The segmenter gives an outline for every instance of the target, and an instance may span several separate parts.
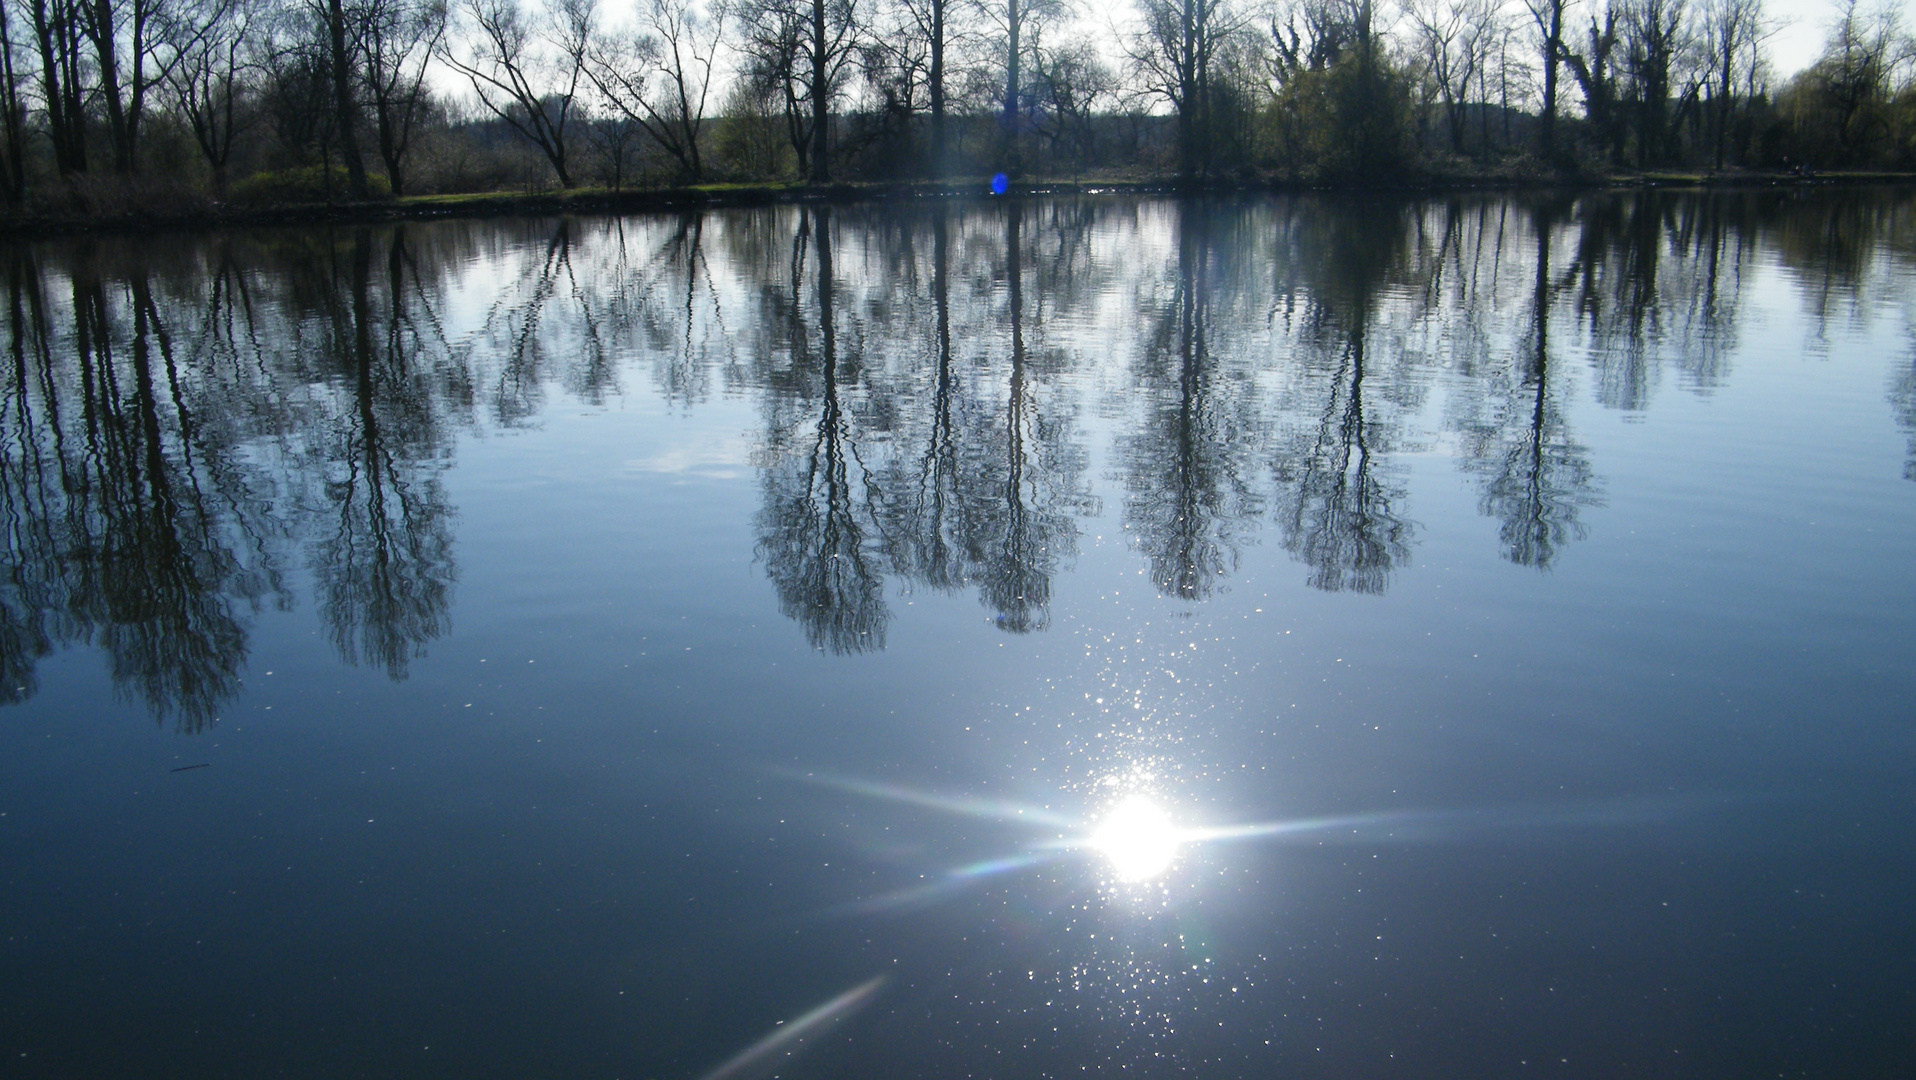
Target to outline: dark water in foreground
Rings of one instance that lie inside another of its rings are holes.
[[[57,243],[0,252],[0,525],[0,1075],[195,1077],[1900,1076],[1916,1073],[1916,194],[1840,193],[1208,202],[1106,199],[477,223]]]

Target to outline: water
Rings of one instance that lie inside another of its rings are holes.
[[[1916,202],[1906,190],[1182,202],[1111,197],[68,240],[6,251],[0,482],[7,548],[0,598],[0,1072],[24,1077],[1571,1076],[1908,1075],[1916,1065],[1913,641],[1916,637]]]

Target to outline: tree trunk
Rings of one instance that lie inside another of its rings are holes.
[[[1021,16],[1018,0],[1008,0],[1007,74],[1003,101],[1002,122],[1007,152],[1015,136],[1018,113],[1019,73]]]
[[[944,12],[945,0],[932,0],[932,23],[930,39],[930,58],[929,89],[932,126],[931,137],[931,161],[932,173],[935,178],[943,178],[949,163],[946,141],[946,105],[944,87]]]
[[[364,167],[355,133],[355,112],[352,85],[353,70],[346,44],[345,17],[340,0],[329,0],[328,15],[332,74],[334,86],[335,119],[342,157],[347,169],[351,195],[355,200],[363,201],[370,197]]]
[[[1194,178],[1196,171],[1196,129],[1198,105],[1195,73],[1194,36],[1196,13],[1193,6],[1200,0],[1182,0],[1179,7],[1180,27],[1178,72],[1179,94],[1177,105],[1180,170],[1181,177],[1187,181]]]
[[[50,141],[53,145],[56,167],[62,178],[87,171],[85,134],[86,118],[81,101],[78,11],[64,0],[55,0],[51,8],[42,0],[33,0],[31,17],[38,46]]]
[[[0,78],[4,78],[4,87],[0,87],[0,107],[6,111],[3,119],[5,143],[4,190],[8,207],[18,207],[24,200],[26,186],[25,173],[25,140],[23,126],[25,111],[20,102],[19,87],[13,62],[13,45],[9,28],[10,18],[0,18]]]
[[[1479,155],[1480,159],[1488,161],[1491,151],[1488,83],[1487,85],[1488,63],[1487,58],[1479,69],[1479,98],[1480,138]]]
[[[811,149],[812,153],[811,178],[814,183],[826,183],[830,180],[829,157],[829,134],[828,67],[826,53],[827,37],[825,0],[812,0],[812,48],[810,78],[810,90],[812,113]]]
[[[117,52],[118,32],[111,0],[96,0],[87,26],[95,47],[100,96],[103,101],[114,155],[114,171],[122,175],[131,174],[133,150],[122,95]]]
[[[1724,167],[1727,123],[1732,102],[1733,75],[1732,70],[1735,37],[1731,34],[1726,33],[1723,50],[1719,100],[1715,103],[1716,123],[1714,155],[1715,170],[1720,172]]]
[[[1540,118],[1540,142],[1542,154],[1547,163],[1555,157],[1555,127],[1559,61],[1562,51],[1561,37],[1563,8],[1566,0],[1547,0],[1549,7],[1549,20],[1543,45],[1544,57],[1544,78],[1542,112]]]
[[[391,194],[397,196],[404,195],[403,164],[404,150],[387,106],[376,100],[375,107],[380,157],[385,166]]]

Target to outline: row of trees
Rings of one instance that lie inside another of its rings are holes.
[[[1776,86],[1764,48],[1779,27],[1756,0],[1321,0],[1146,0],[1100,25],[1068,0],[640,0],[620,11],[591,0],[328,0],[3,0],[0,9],[0,191],[16,207],[35,191],[71,196],[163,188],[170,199],[199,179],[214,198],[227,198],[234,173],[283,173],[240,194],[258,197],[347,196],[528,185],[879,176],[1139,169],[1193,178],[1373,178],[1423,169],[1803,165],[1908,165],[1916,161],[1916,53],[1893,5],[1870,10],[1842,0],[1819,61]]]
[[[1380,594],[1405,567],[1420,533],[1408,458],[1445,439],[1509,563],[1543,570],[1567,557],[1603,495],[1598,462],[1576,433],[1577,401],[1644,410],[1665,374],[1699,393],[1724,384],[1740,342],[1745,285],[1763,265],[1787,269],[1817,337],[1910,297],[1896,290],[1916,261],[1916,229],[1906,205],[1850,190],[1824,198],[1680,196],[1449,200],[1391,207],[1325,198],[1132,206],[1099,199],[894,212],[788,208],[631,221],[452,223],[317,232],[264,247],[232,235],[140,253],[90,240],[15,250],[0,266],[7,325],[0,379],[0,704],[33,694],[40,658],[80,642],[101,648],[121,691],[190,727],[211,720],[239,686],[255,613],[299,604],[300,581],[339,658],[399,677],[452,624],[456,517],[443,482],[461,432],[536,422],[554,393],[590,403],[646,389],[691,411],[720,396],[751,401],[759,495],[751,542],[776,601],[816,648],[842,652],[882,649],[899,589],[970,594],[1006,633],[1040,632],[1090,519],[1107,509],[1159,593],[1197,603],[1228,586],[1247,547],[1273,537],[1316,589]],[[1916,441],[1916,361],[1900,360],[1888,395],[1894,420]],[[467,268],[484,259],[501,283],[481,310],[455,300]],[[1115,420],[1109,443],[1092,438],[1094,416]]]

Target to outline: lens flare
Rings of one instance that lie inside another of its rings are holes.
[[[1106,856],[1119,879],[1127,881],[1143,881],[1157,877],[1170,867],[1178,853],[1179,835],[1165,811],[1150,799],[1142,796],[1130,796],[1117,803],[1103,818],[1091,839],[1091,846]]]
[[[886,982],[886,976],[880,975],[845,992],[787,1023],[782,1021],[775,1031],[706,1074],[702,1080],[755,1080],[776,1075],[813,1036],[822,1037],[826,1031],[864,1006]]]

